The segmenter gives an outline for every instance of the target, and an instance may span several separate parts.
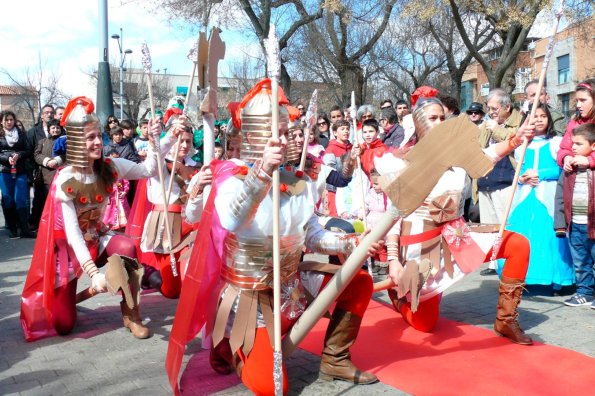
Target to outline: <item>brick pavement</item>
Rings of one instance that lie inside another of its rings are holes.
[[[171,393],[163,365],[170,330],[177,301],[166,299],[155,293],[143,296],[143,316],[154,334],[149,340],[135,340],[122,326],[118,304],[119,298],[103,295],[91,299],[79,305],[77,326],[70,336],[56,337],[31,343],[24,343],[19,321],[20,295],[26,275],[34,240],[9,240],[7,231],[0,228],[0,394],[45,395],[167,395]],[[574,350],[595,358],[595,311],[585,307],[569,308],[562,305],[563,297],[532,296],[524,298],[520,309],[522,326],[536,340]],[[498,284],[495,277],[482,277],[475,273],[448,290],[442,302],[442,316],[489,329],[493,322]],[[325,382],[317,380],[319,358],[298,349],[287,361],[291,394],[350,395],[401,395],[405,393],[382,383],[360,387],[341,382]],[[222,395],[250,395],[242,384],[218,393]],[[190,344],[184,359],[185,364],[192,354],[201,348],[197,339]],[[89,286],[84,277],[79,289]],[[384,299],[386,295],[378,294],[375,298]]]

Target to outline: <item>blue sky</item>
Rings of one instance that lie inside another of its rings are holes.
[[[96,69],[99,58],[98,0],[55,0],[51,1],[27,0],[3,1],[2,9],[3,21],[0,25],[0,51],[3,55],[0,67],[19,77],[26,68],[35,69],[40,55],[46,71],[59,77],[59,87],[69,95],[93,94],[91,92],[80,92],[89,80],[85,73]],[[122,26],[124,48],[133,50],[133,54],[127,56],[126,65],[132,60],[132,67],[141,67],[140,46],[144,40],[149,44],[154,71],[167,69],[167,74],[189,74],[192,66],[186,55],[197,39],[191,28],[184,29],[181,24],[174,26],[167,21],[165,15],[154,15],[143,1],[123,4],[118,0],[109,0],[108,5],[108,37],[119,33]],[[246,42],[246,37],[233,32],[223,32],[222,37],[227,46],[226,61],[230,61],[243,52],[259,48],[255,42]],[[116,64],[120,61],[117,42],[109,38],[109,60]],[[8,83],[4,75],[0,75],[0,84]],[[221,69],[225,74],[225,65]]]

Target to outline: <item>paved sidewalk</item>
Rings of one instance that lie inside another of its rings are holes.
[[[0,394],[45,395],[171,395],[163,364],[177,300],[168,300],[156,293],[144,295],[142,301],[142,314],[154,334],[149,340],[135,340],[122,326],[117,297],[101,295],[78,305],[78,323],[71,335],[46,339],[31,343],[24,342],[19,321],[20,296],[30,261],[34,240],[9,240],[6,229],[0,229]],[[570,308],[562,305],[563,297],[528,296],[524,298],[520,308],[522,326],[535,340],[574,350],[595,358],[595,311],[586,307]],[[491,329],[494,317],[498,283],[496,277],[483,277],[473,273],[448,291],[442,301],[442,315],[447,318]],[[360,387],[341,382],[325,382],[317,380],[319,358],[300,350],[287,360],[291,394],[342,395],[402,395],[406,393],[381,383]],[[250,395],[242,384],[218,393],[224,395]],[[193,353],[201,349],[197,339],[189,345],[184,361],[186,363]],[[89,287],[84,277],[78,288]],[[385,299],[385,294],[378,294],[374,298]]]

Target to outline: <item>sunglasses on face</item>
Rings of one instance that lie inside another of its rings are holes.
[[[304,107],[298,107],[298,110],[302,111],[303,109],[304,111]]]
[[[380,109],[384,109],[391,108],[391,106],[390,105],[386,106],[380,107]]]
[[[319,126],[327,125],[327,122],[320,122],[316,124]]]
[[[474,115],[480,115],[481,113],[476,111],[472,111],[467,114]]]

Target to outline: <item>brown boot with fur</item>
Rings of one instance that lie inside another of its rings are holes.
[[[502,276],[499,288],[499,296],[498,300],[496,320],[494,324],[494,329],[496,334],[509,339],[515,343],[523,345],[532,345],[532,339],[524,333],[517,320],[518,316],[517,308],[521,300],[522,293],[524,284],[523,280]]]

